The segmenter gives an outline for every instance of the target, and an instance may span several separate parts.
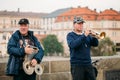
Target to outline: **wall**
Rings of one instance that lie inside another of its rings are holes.
[[[40,76],[37,76],[37,80],[40,80],[39,78],[41,78],[41,80],[66,80],[71,80],[70,67],[69,58],[52,57],[45,57],[42,63],[44,66],[44,71],[43,75],[39,77]],[[98,68],[99,73],[97,79],[98,80],[105,80],[105,74],[104,76],[105,71],[112,70],[120,70],[120,56],[111,56],[109,57],[93,57],[92,59],[93,61],[99,59],[100,59],[100,61],[96,67]],[[5,69],[7,59],[6,61],[2,60],[2,62],[0,59],[0,80],[12,80],[12,77],[9,77],[5,76]]]

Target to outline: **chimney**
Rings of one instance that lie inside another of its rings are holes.
[[[85,7],[88,9],[88,6]]]
[[[96,13],[96,8],[94,10]]]
[[[4,12],[7,12],[7,10],[4,10]]]
[[[73,7],[70,7],[70,9],[73,9]]]
[[[113,8],[110,8],[110,10],[113,10]]]
[[[78,8],[81,8],[81,6],[78,6]]]
[[[18,8],[18,12],[20,12],[20,8]]]

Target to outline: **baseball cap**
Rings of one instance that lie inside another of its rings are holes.
[[[85,22],[82,17],[74,17],[73,23],[84,23]]]
[[[29,23],[28,19],[24,18],[22,20],[21,18],[18,24],[29,24]]]

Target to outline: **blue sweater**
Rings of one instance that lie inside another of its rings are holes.
[[[68,33],[67,37],[67,41],[70,51],[70,59],[71,65],[91,65],[91,61],[90,52],[91,46],[98,46],[98,39],[94,37],[91,37],[89,34],[87,37],[83,34],[81,35],[76,34],[75,32],[71,32],[69,33]]]

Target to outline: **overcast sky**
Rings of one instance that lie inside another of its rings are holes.
[[[87,6],[91,9],[92,9],[96,8],[98,12],[99,11],[102,11],[106,9],[112,8],[118,11],[120,11],[120,0],[0,0],[0,10],[16,11],[17,11],[18,8],[20,8],[20,11],[25,12],[42,12],[49,13],[55,10],[63,8],[74,7],[80,6],[83,7]]]

